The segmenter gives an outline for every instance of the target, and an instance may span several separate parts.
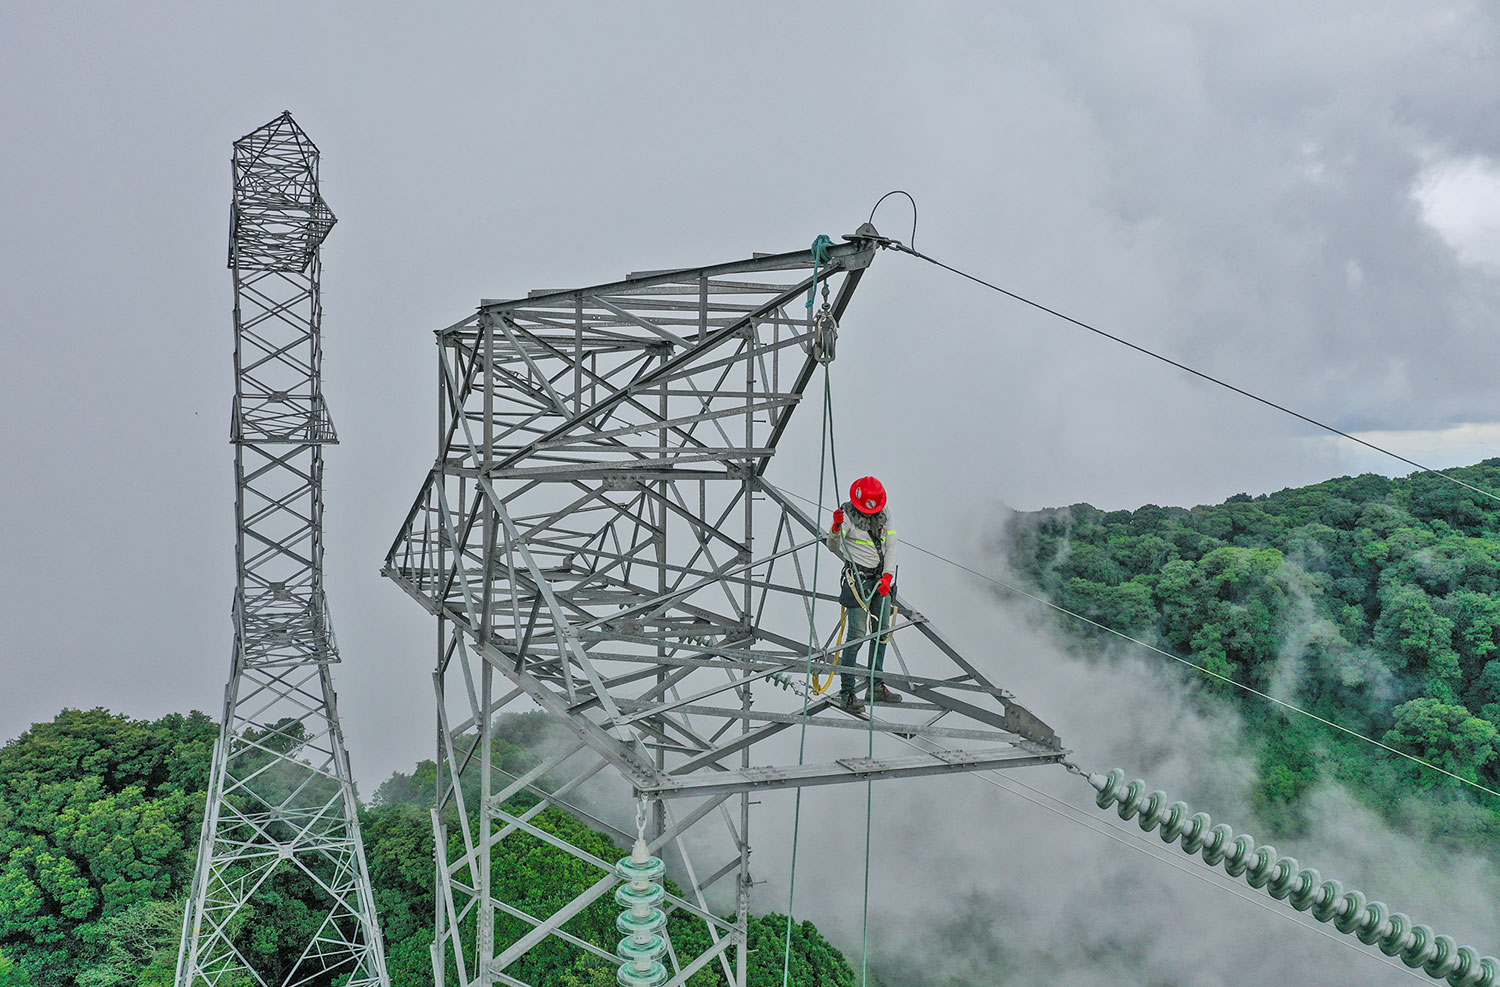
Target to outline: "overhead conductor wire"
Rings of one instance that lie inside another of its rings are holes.
[[[979,277],[949,265],[896,240],[882,239],[882,245],[910,255],[1002,294],[1012,299],[1159,361],[1319,428],[1416,468],[1421,471],[1433,474],[1490,500],[1500,502],[1500,495],[1471,484],[1461,479],[1407,457],[1214,376],[1194,368]]]
[[[782,987],[789,987],[791,939],[802,792],[800,784],[795,790],[794,803],[794,817],[789,880],[787,913],[785,926]],[[819,523],[823,513],[822,497],[825,489],[825,469],[831,444],[830,434],[831,386],[828,367],[824,364],[824,397],[823,420],[820,438],[820,458],[817,506]],[[812,658],[817,645],[817,626],[815,617],[818,598],[817,590],[819,563],[822,553],[815,550],[813,563],[812,596],[809,606],[809,619],[807,673],[811,677]],[[798,761],[799,766],[805,762],[808,717],[811,698],[809,690],[803,690]]]

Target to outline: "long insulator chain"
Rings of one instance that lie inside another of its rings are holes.
[[[645,838],[647,800],[641,799],[637,811],[637,837],[631,855],[616,862],[616,875],[624,882],[616,889],[615,900],[624,910],[617,920],[617,929],[624,936],[617,945],[616,954],[622,961],[616,978],[621,987],[657,987],[668,979],[667,971],[660,959],[667,947],[664,931],[667,924],[666,913],[658,906],[667,894],[661,881],[665,868],[664,862],[650,853]]]
[[[1323,881],[1317,869],[1301,868],[1293,857],[1278,857],[1274,846],[1256,845],[1251,835],[1235,835],[1227,824],[1214,825],[1208,813],[1193,813],[1185,802],[1168,803],[1164,791],[1145,792],[1145,783],[1138,779],[1125,783],[1125,773],[1117,768],[1107,775],[1091,774],[1086,778],[1097,792],[1096,804],[1105,810],[1118,803],[1118,815],[1126,821],[1136,817],[1143,832],[1158,830],[1163,843],[1180,842],[1183,852],[1200,855],[1211,866],[1221,865],[1231,877],[1243,876],[1248,884],[1313,915],[1320,922],[1331,922],[1341,933],[1350,934],[1436,979],[1445,979],[1453,987],[1497,987],[1500,983],[1500,959],[1480,955],[1470,946],[1458,946],[1452,937],[1434,934],[1430,926],[1413,923],[1409,917],[1354,890],[1346,891],[1338,880]]]

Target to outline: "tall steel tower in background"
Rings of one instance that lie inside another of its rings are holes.
[[[439,453],[386,560],[384,572],[438,620],[437,690],[438,734],[436,970],[452,969],[460,985],[516,984],[532,950],[618,964],[614,943],[585,940],[573,920],[586,910],[611,907],[615,862],[567,840],[536,817],[547,810],[570,810],[628,845],[634,838],[581,806],[580,788],[611,767],[650,808],[642,822],[652,851],[671,858],[678,888],[661,906],[673,915],[664,987],[678,986],[709,965],[734,987],[747,983],[747,925],[752,893],[750,807],[759,791],[1056,763],[1067,754],[1054,732],[987,676],[903,597],[884,678],[909,696],[901,706],[873,706],[870,719],[849,715],[824,696],[807,696],[807,757],[797,756],[808,664],[821,675],[833,673],[839,563],[819,546],[822,524],[765,475],[795,411],[833,345],[830,336],[882,241],[868,224],[838,247],[767,255],[709,267],[638,273],[613,283],[481,303],[476,315],[439,333]],[[591,880],[571,901],[543,909],[492,879],[491,859],[541,842],[571,854]],[[567,740],[531,771],[509,774],[491,753],[497,718],[503,711],[539,709],[549,712]],[[808,640],[816,601],[818,637]]]
[[[330,670],[338,656],[324,593],[322,561],[322,446],[338,441],[321,392],[320,246],[335,222],[318,186],[319,151],[287,112],[233,144],[233,193],[229,263],[235,282],[235,393],[230,437],[235,449],[237,584],[233,607],[235,638],[192,895],[185,914],[177,977],[179,987],[250,982],[262,985],[389,985]],[[280,955],[295,958],[274,969],[258,968],[237,946],[248,923],[271,923],[276,916],[255,907],[273,893],[318,902],[304,926],[306,942],[279,942]]]

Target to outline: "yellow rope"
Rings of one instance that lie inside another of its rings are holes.
[[[837,637],[834,647],[834,654],[832,665],[837,666],[842,656],[842,647],[846,633],[848,609],[842,607]],[[823,695],[830,688],[834,678],[835,672],[831,668],[826,675],[826,679],[820,683],[817,671],[812,673],[813,695]]]

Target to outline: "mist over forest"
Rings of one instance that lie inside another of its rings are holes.
[[[1041,642],[1057,651],[1031,698],[1039,710],[1056,711],[1083,755],[1129,754],[1129,766],[1223,818],[1342,876],[1485,951],[1497,927],[1499,803],[1481,789],[1500,786],[1500,520],[1480,496],[1432,474],[1393,479],[1367,474],[1210,505],[1103,512],[1085,504],[1008,516],[992,542],[1013,583],[1097,624],[1085,623],[988,588],[995,619],[1012,620],[1011,643]],[[1289,928],[1278,951],[1255,948],[1233,933],[1244,912],[1226,904],[1206,929],[1186,930],[1157,911],[1120,908],[1164,868],[1126,853],[1109,854],[994,807],[999,796],[968,778],[931,779],[903,813],[882,815],[882,846],[903,846],[909,871],[876,860],[869,971],[884,985],[1265,983],[1358,970],[1369,984],[1405,980]],[[144,721],[103,710],[66,710],[0,747],[0,986],[170,984],[217,726],[202,712]],[[403,983],[431,983],[433,763],[393,774],[371,794],[361,820],[393,974]],[[848,884],[820,878],[816,857],[798,894],[793,983],[856,984],[862,933]],[[290,963],[278,943],[303,940],[316,913],[316,889],[290,875],[239,920],[242,948],[270,971]],[[494,861],[502,882],[543,910],[594,878],[537,840]],[[784,886],[776,878],[758,898],[752,984],[780,984]],[[574,987],[613,983],[612,967],[563,946],[528,957],[528,978]],[[491,755],[514,772],[528,769],[550,741],[543,717],[507,717]],[[538,823],[609,858],[621,848],[565,813],[549,808]],[[1272,704],[1229,683],[1244,685],[1431,763],[1439,772]],[[1500,489],[1500,459],[1452,472],[1479,489]],[[613,906],[601,901],[579,920],[603,941],[612,937]],[[1101,630],[1107,626],[1200,666],[1211,676]],[[827,832],[830,807],[810,799],[806,825]],[[1150,885],[1162,911],[1181,906],[1180,888]],[[721,982],[712,967],[693,976],[693,987]]]

